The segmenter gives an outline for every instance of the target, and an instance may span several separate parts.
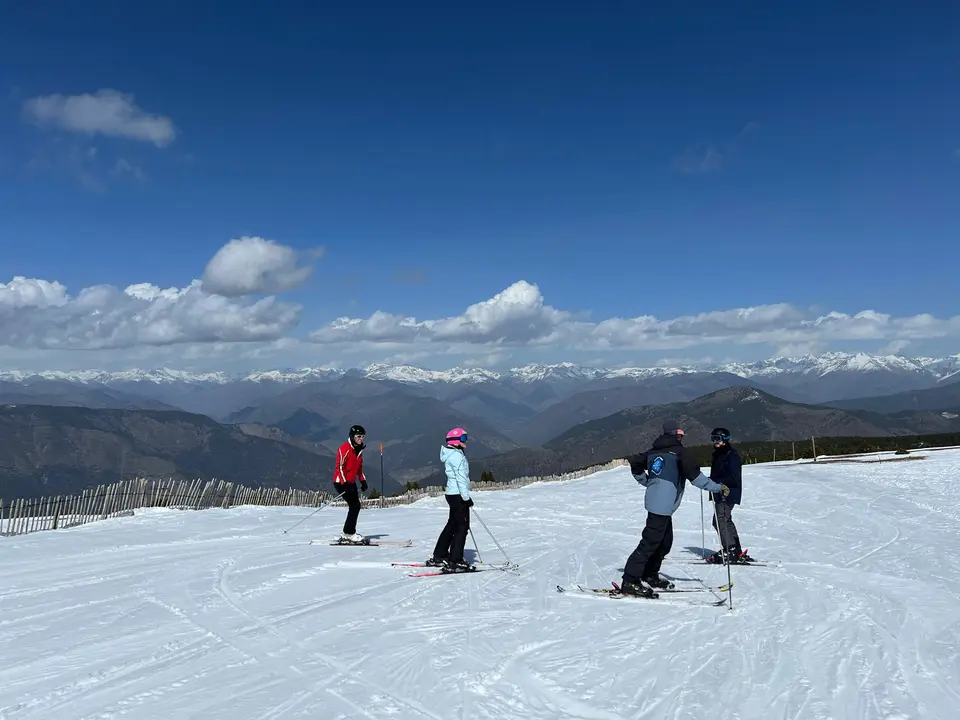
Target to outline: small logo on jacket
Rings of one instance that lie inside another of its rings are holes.
[[[664,465],[664,461],[661,456],[657,456],[657,457],[652,464],[650,469],[654,474],[659,475],[662,470]]]

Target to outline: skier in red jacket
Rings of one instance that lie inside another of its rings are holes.
[[[358,479],[361,490],[366,491],[368,486],[363,471],[363,457],[365,430],[361,425],[353,425],[349,432],[349,439],[338,448],[333,483],[336,495],[343,494],[349,508],[347,516],[340,538],[340,542],[361,544],[365,541],[365,537],[356,532],[356,525],[361,506],[357,484]]]

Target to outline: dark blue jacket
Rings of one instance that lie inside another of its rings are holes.
[[[727,486],[730,490],[730,494],[725,499],[719,492],[714,495],[715,502],[729,504],[740,504],[742,491],[742,459],[736,448],[729,444],[714,450],[712,460],[710,476],[713,481]]]

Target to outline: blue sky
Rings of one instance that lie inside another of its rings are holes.
[[[858,349],[935,355],[960,351],[956,280],[960,177],[959,5],[941,2],[918,12],[901,3],[805,3],[789,10],[752,3],[395,3],[265,3],[249,8],[206,2],[39,2],[5,6],[0,31],[0,279],[8,329],[0,331],[0,362],[9,365],[285,365],[404,360],[428,366],[570,360],[611,364],[762,358],[774,353]],[[271,321],[259,294],[228,294],[182,302],[118,293],[97,299],[96,312],[75,302],[83,287],[136,284],[186,288],[231,239],[260,236],[296,252],[295,262],[314,268],[302,282],[285,282],[273,305],[296,312]],[[11,286],[14,276],[63,284],[70,298],[49,301],[50,291]],[[97,104],[110,96],[146,114],[146,119],[111,117]],[[456,317],[522,281],[525,285],[465,321]],[[744,314],[729,311],[778,304],[791,307]],[[892,317],[840,320],[865,310]],[[70,105],[69,97],[85,95],[95,105]],[[574,318],[537,309],[540,302]],[[322,257],[297,255],[322,246]],[[357,322],[328,327],[341,316]]]

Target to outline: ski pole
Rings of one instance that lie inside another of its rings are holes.
[[[701,526],[702,548],[704,553],[706,553],[705,540],[704,516],[703,509],[703,491],[701,491],[700,499],[701,509]]]
[[[291,530],[298,525],[307,519],[308,519],[314,515],[322,509],[334,502],[345,494],[345,490],[337,496],[325,502],[321,505],[312,513],[308,516],[302,519],[286,530],[283,531],[283,534],[287,534],[289,530]]]
[[[504,556],[506,560],[508,565],[514,565],[510,560],[506,553],[495,537],[486,525],[480,516],[476,512],[474,508],[471,514],[475,515],[484,527]]]
[[[384,498],[384,481],[383,458],[383,444],[381,441],[380,446],[380,464],[381,486],[381,510],[384,506],[385,501]]]
[[[717,531],[720,536],[721,556],[727,568],[728,580],[728,594],[729,606],[732,611],[732,583],[730,565],[731,564],[727,557],[725,545],[723,538],[723,534],[720,530],[720,523],[717,511],[717,505],[712,493],[711,494],[711,498],[713,502],[714,510],[714,516],[717,527]]]
[[[479,548],[475,539],[475,537],[472,531],[472,528],[468,528],[471,538],[476,550],[478,562],[482,564],[483,563],[482,558],[480,554]]]

